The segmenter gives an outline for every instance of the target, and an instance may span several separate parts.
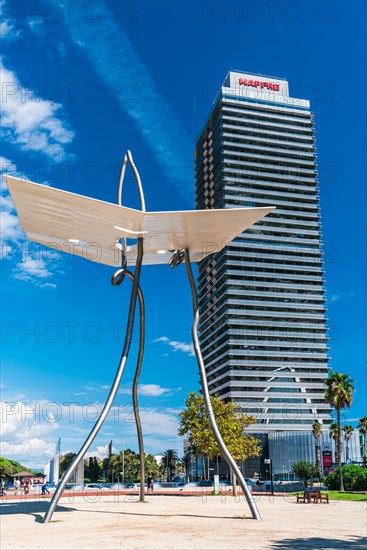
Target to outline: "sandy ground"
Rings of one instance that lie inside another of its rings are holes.
[[[1,549],[48,549],[89,549],[186,549],[229,549],[233,550],[252,549],[280,549],[284,550],[303,549],[366,549],[366,502],[332,501],[328,504],[296,504],[294,497],[273,497],[267,496],[255,497],[263,520],[255,521],[250,518],[249,509],[243,498],[225,497],[195,497],[147,496],[147,503],[138,503],[136,496],[100,497],[91,497],[62,498],[51,523],[42,525],[41,521],[47,506],[47,502],[6,502],[0,505],[1,517]]]

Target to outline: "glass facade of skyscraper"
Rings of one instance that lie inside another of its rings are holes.
[[[279,432],[310,432],[313,421],[317,418],[327,425],[331,422],[330,407],[324,401],[324,380],[328,374],[328,355],[321,226],[316,157],[314,118],[308,101],[289,97],[288,81],[232,71],[227,76],[215,101],[208,120],[198,140],[195,157],[196,169],[196,205],[197,209],[270,206],[276,206],[275,210],[233,241],[219,253],[207,257],[199,264],[200,332],[201,344],[211,393],[223,399],[237,402],[246,413],[256,415],[257,423],[251,428],[254,433],[270,435]],[[215,250],[217,243],[202,243]]]

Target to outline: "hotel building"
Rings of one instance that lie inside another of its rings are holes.
[[[277,208],[215,255],[211,255],[200,262],[198,282],[200,306],[200,338],[210,391],[222,399],[235,401],[248,414],[253,414],[257,420],[251,431],[261,437],[263,452],[261,459],[248,468],[260,471],[264,466],[264,458],[273,457],[273,471],[279,474],[289,472],[292,463],[299,459],[314,460],[314,445],[310,428],[315,418],[325,423],[324,448],[328,451],[328,426],[331,422],[330,407],[324,400],[324,380],[329,373],[321,225],[316,154],[314,119],[308,100],[290,97],[287,80],[231,71],[227,76],[215,100],[208,119],[197,142],[195,157],[196,181],[196,205],[197,209],[272,206]],[[202,243],[215,251],[216,243]]]

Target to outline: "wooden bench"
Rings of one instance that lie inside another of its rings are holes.
[[[301,493],[298,493],[297,496],[297,503],[307,503],[308,501],[308,500],[307,496],[305,492]]]
[[[320,503],[325,502],[328,504],[329,504],[329,495],[327,494],[322,495],[321,491],[320,494]]]
[[[321,491],[317,489],[318,490],[308,490],[297,494],[297,500],[296,498],[297,503],[320,503],[325,502],[329,505],[329,496],[328,494],[322,495]]]

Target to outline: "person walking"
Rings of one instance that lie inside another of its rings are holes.
[[[17,479],[14,482],[14,486],[15,491],[14,493],[16,497],[20,486],[20,481],[21,480]]]
[[[50,494],[50,491],[48,489],[46,481],[42,486],[41,488],[42,494],[43,497],[46,493],[47,491],[47,494]]]
[[[24,489],[24,494],[28,494],[30,489],[30,482],[28,478],[25,482]]]
[[[0,497],[5,496],[6,496],[5,489],[4,491],[5,485],[5,483],[3,479],[1,477],[0,484]]]
[[[148,490],[152,490],[150,491],[153,492],[153,487],[154,487],[152,475],[153,474],[149,473],[147,481]]]

